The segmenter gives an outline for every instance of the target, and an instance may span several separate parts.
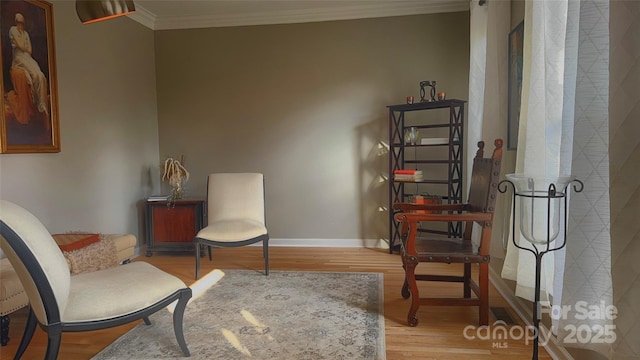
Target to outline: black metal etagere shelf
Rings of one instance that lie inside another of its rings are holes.
[[[389,113],[389,145],[390,149],[389,172],[389,221],[390,225],[389,242],[389,249],[390,253],[399,248],[401,242],[400,237],[400,227],[393,217],[392,205],[397,202],[405,202],[415,195],[419,195],[421,185],[427,184],[440,187],[438,193],[430,194],[439,196],[444,204],[460,203],[462,200],[464,112],[465,101],[455,99],[447,100],[394,105],[387,106]],[[419,138],[414,145],[405,143],[405,132],[412,127],[416,128],[422,137],[433,137],[430,133],[438,131],[447,131],[447,141],[439,144],[421,144]],[[419,181],[394,181],[394,170],[405,169],[408,165],[415,169],[424,169],[425,177]],[[461,234],[462,228],[462,223],[448,223],[447,230],[427,229],[420,229],[423,231],[450,236],[457,236]],[[447,155],[442,157],[426,157],[432,148],[435,152],[435,148],[447,148]],[[446,166],[446,170],[433,171],[434,166]],[[407,184],[413,184],[414,192],[406,190]],[[441,113],[448,109],[448,119],[444,119]],[[411,119],[406,119],[407,114],[421,111],[426,111],[410,115]],[[428,111],[437,109],[445,109],[440,112]]]

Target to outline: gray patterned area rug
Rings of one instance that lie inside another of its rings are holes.
[[[184,321],[185,338],[191,353],[190,359],[298,359],[302,360],[331,359],[385,359],[385,340],[383,306],[383,275],[378,273],[291,272],[271,271],[269,277],[260,272],[240,270],[227,270],[220,280],[187,306]],[[163,310],[150,317],[152,326],[140,324],[95,356],[94,360],[121,359],[173,359],[183,357],[174,335],[170,311]]]

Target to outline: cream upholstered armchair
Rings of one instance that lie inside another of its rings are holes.
[[[25,209],[11,202],[0,200],[0,245],[19,277],[29,298],[30,310],[24,334],[14,358],[19,359],[29,345],[37,324],[48,334],[48,344],[45,359],[57,359],[62,332],[78,332],[113,327],[141,319],[150,324],[148,316],[178,300],[173,315],[173,322],[176,339],[184,355],[190,356],[183,334],[183,318],[185,307],[192,294],[191,290],[179,279],[144,262],[136,262],[104,270],[71,276],[67,263],[60,249],[47,230],[37,218]]]
[[[194,240],[196,251],[196,280],[199,276],[200,258],[200,246],[207,246],[211,260],[211,247],[238,247],[248,245],[263,241],[263,255],[265,262],[265,274],[269,275],[268,246],[269,235],[265,223],[265,204],[264,175],[259,173],[218,173],[208,175],[207,193],[208,225],[199,231]]]

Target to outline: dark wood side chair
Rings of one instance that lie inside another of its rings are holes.
[[[503,140],[497,138],[492,157],[483,158],[484,141],[478,142],[478,150],[474,159],[468,199],[468,203],[452,204],[423,204],[395,203],[393,209],[397,211],[394,218],[402,224],[401,231],[402,248],[401,256],[405,273],[405,280],[402,290],[402,296],[406,299],[411,297],[411,305],[408,315],[408,324],[415,327],[418,323],[417,311],[421,305],[460,306],[479,306],[479,325],[488,325],[489,293],[489,270],[491,234],[497,187],[500,174]],[[463,283],[463,298],[420,298],[417,281],[435,281],[458,282]],[[461,238],[441,236],[424,236],[425,232],[419,231],[420,222],[464,222],[464,231]],[[459,276],[416,274],[416,266],[421,263],[464,263],[463,274]],[[471,240],[475,222],[480,233],[478,245]],[[471,268],[472,264],[479,264],[478,283],[473,279]],[[476,297],[471,296],[472,290]]]

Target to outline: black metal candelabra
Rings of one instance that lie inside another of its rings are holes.
[[[421,97],[420,102],[431,102],[436,100],[436,81],[421,81],[420,84],[420,93]],[[429,87],[430,89],[429,99],[426,98],[426,87]]]
[[[507,174],[507,180],[501,181],[498,185],[498,190],[502,193],[506,193],[509,184],[513,188],[512,211],[512,240],[515,247],[532,253],[535,257],[536,264],[535,269],[535,290],[533,308],[534,339],[532,360],[538,360],[539,333],[539,327],[541,315],[540,290],[542,258],[546,253],[562,249],[566,244],[566,231],[568,199],[567,192],[569,185],[573,183],[573,191],[578,193],[583,190],[584,184],[573,176],[559,177],[551,181],[547,179],[529,177],[521,174]],[[520,206],[520,231],[524,238],[531,243],[531,247],[521,246],[518,242],[516,236],[516,201]],[[560,232],[562,226],[563,235],[559,243],[552,244]],[[546,207],[546,218],[540,218],[540,213],[544,213]],[[546,223],[546,232],[541,232],[540,227],[544,230]],[[565,220],[561,223],[561,218]]]

